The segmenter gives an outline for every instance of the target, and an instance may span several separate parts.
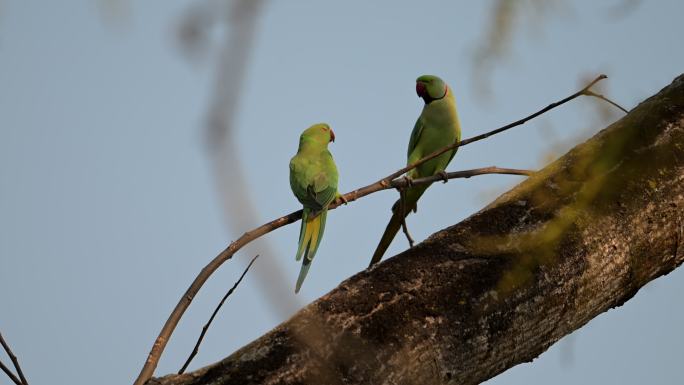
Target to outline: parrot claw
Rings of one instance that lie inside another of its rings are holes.
[[[343,196],[345,195],[338,195],[337,199],[341,202],[340,204],[348,205],[346,204],[348,204],[348,200]]]
[[[412,187],[413,185],[413,179],[407,175],[403,177],[404,181],[405,179],[406,187]]]
[[[447,173],[443,170],[436,173],[442,177],[443,183],[447,183],[449,179]]]

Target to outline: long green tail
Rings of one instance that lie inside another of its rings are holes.
[[[388,248],[401,227],[403,219],[412,211],[416,211],[416,205],[418,200],[429,186],[421,186],[409,189],[404,196],[404,212],[402,218],[401,211],[401,200],[397,200],[392,207],[392,216],[378,244],[370,262],[369,267],[379,262]]]
[[[391,218],[386,228],[374,253],[370,262],[369,267],[379,262],[394,238],[401,227],[403,219],[399,210],[394,210],[394,206],[399,207],[399,200],[393,207],[393,213]],[[407,216],[410,211],[405,212],[403,217]]]
[[[295,293],[298,293],[305,278],[309,270],[311,264],[320,244],[324,232],[327,213],[327,209],[323,209],[318,214],[307,208],[304,208],[303,213],[298,248],[296,256],[296,260],[300,260],[304,256],[301,269],[296,284]]]

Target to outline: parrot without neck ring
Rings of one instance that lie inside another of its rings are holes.
[[[318,248],[324,232],[328,206],[341,195],[337,191],[338,177],[338,172],[332,156],[328,149],[328,144],[336,139],[334,133],[327,124],[319,123],[310,127],[303,132],[300,137],[298,152],[291,160],[289,164],[290,174],[290,186],[295,196],[303,206],[303,211],[300,230],[299,241],[296,257],[297,262],[303,257],[301,270],[296,284],[295,293],[298,293],[305,278]]]
[[[449,86],[439,77],[431,75],[422,75],[416,81],[416,92],[425,103],[422,111],[416,122],[410,137],[407,156],[407,165],[412,163],[442,148],[459,141],[461,137],[461,132],[453,93]],[[404,193],[404,201],[399,200],[392,207],[393,214],[378,245],[370,262],[370,266],[380,261],[401,226],[403,220],[411,212],[417,210],[417,201],[430,185],[424,185],[407,188]],[[454,149],[426,162],[411,170],[406,174],[409,179],[431,176],[435,174],[443,173],[449,163],[456,153]]]

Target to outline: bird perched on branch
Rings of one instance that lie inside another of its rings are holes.
[[[336,139],[334,133],[327,124],[319,123],[308,128],[301,134],[297,154],[290,160],[290,186],[295,196],[303,206],[303,211],[296,260],[298,261],[303,258],[301,270],[296,284],[295,293],[298,293],[305,278],[321,241],[325,226],[328,206],[337,198],[343,199],[337,190],[338,178],[338,172],[332,156],[328,149],[328,144]]]
[[[416,81],[416,92],[425,103],[422,111],[416,122],[410,137],[407,155],[407,166],[420,159],[436,151],[460,140],[461,134],[454,96],[450,87],[440,77],[429,75],[422,75]],[[380,261],[396,234],[401,227],[405,217],[412,211],[417,211],[417,201],[430,185],[424,185],[406,188],[402,193],[402,198],[395,203],[392,208],[393,214],[371,259],[370,266]],[[406,176],[408,182],[415,178],[425,177],[443,173],[449,163],[456,153],[454,149],[424,163],[409,171]]]

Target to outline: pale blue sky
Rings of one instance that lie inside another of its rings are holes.
[[[32,384],[118,384],[133,382],[165,318],[200,269],[242,231],[231,233],[225,226],[220,204],[214,185],[201,131],[214,73],[212,65],[196,65],[182,58],[175,40],[177,24],[191,1],[125,2],[121,18],[105,17],[95,1],[0,1],[0,330],[13,346]],[[644,1],[622,20],[607,16],[619,0],[561,2],[540,21],[521,15],[507,56],[497,61],[491,79],[491,99],[476,98],[472,57],[491,23],[491,1],[349,2],[280,0],[265,4],[234,127],[254,200],[259,203],[259,223],[299,208],[289,189],[287,163],[296,150],[299,133],[313,122],[327,121],[338,136],[331,148],[340,170],[340,189],[345,192],[378,179],[403,165],[408,136],[422,105],[413,90],[415,77],[425,73],[439,74],[455,89],[465,138],[519,118],[576,90],[583,79],[605,71],[609,76],[602,90],[628,108],[661,89],[684,70],[684,52],[681,48],[683,2],[675,1]],[[684,274],[681,269],[649,285],[624,306],[600,316],[535,360],[500,375],[488,384],[672,384],[681,380],[684,309],[678,296],[684,289]],[[365,267],[388,218],[396,193],[383,191],[331,213],[319,253],[297,301],[292,290],[299,266],[293,259],[299,226],[288,226],[266,236],[277,255],[263,255],[215,321],[191,369],[217,361],[292,315],[273,303],[308,303]],[[459,150],[451,170],[493,165],[533,169],[605,126],[594,100],[580,99],[526,126]],[[468,216],[521,179],[514,176],[485,176],[435,185],[423,198],[419,212],[408,220],[417,240]],[[178,370],[217,301],[238,276],[250,256],[242,253],[212,276],[181,322],[157,369],[158,376]],[[265,298],[263,268],[267,263],[279,267],[288,285],[277,298]],[[398,236],[388,255],[407,248],[405,240]]]

